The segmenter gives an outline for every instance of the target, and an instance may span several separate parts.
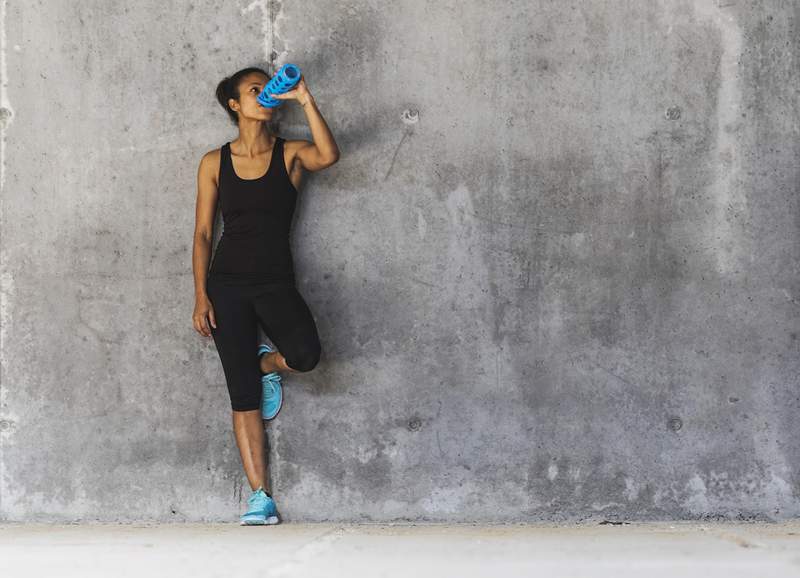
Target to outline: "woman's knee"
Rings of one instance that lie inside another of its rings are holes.
[[[286,363],[292,370],[300,372],[307,372],[312,370],[319,362],[321,355],[321,349],[318,344],[317,346],[305,347],[294,352],[289,356],[285,358]]]
[[[244,411],[252,411],[261,408],[261,401],[260,397],[261,391],[259,390],[257,395],[250,393],[246,394],[236,393],[231,394],[230,401],[232,410],[241,412]]]

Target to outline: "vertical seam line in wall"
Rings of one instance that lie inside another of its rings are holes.
[[[11,107],[8,101],[7,88],[7,66],[6,57],[7,41],[6,34],[7,0],[0,0],[0,224],[5,216],[4,190],[5,175],[6,127],[11,118]],[[2,384],[2,376],[3,362],[5,351],[3,347],[5,342],[4,334],[8,327],[6,311],[7,304],[4,299],[6,274],[3,253],[2,227],[0,227],[0,519],[3,519],[3,504],[4,456],[3,452],[4,426],[3,419],[5,414],[4,391]]]
[[[268,63],[270,76],[274,74],[273,64],[274,32],[274,18],[272,0],[254,0],[245,8],[241,9],[241,14],[247,14],[251,12],[256,8],[260,9],[261,13],[261,28],[264,45],[264,60]]]

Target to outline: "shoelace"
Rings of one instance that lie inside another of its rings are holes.
[[[262,383],[269,388],[270,391],[274,393],[280,380],[280,376],[275,372],[270,373],[262,376]]]
[[[260,493],[252,493],[248,500],[248,513],[255,511],[262,511],[269,515],[274,515],[274,507],[271,503],[271,498],[264,493],[263,494],[259,492]]]
[[[252,492],[248,499],[248,505],[253,506],[257,505],[262,508],[266,502],[267,502],[268,498],[265,493],[257,492]]]

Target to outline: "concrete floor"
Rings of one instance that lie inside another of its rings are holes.
[[[536,576],[579,578],[613,576],[704,578],[750,576],[762,578],[800,577],[800,521],[777,523],[698,523],[680,522],[558,526],[554,525],[400,525],[282,524],[276,526],[244,527],[233,524],[110,525],[104,524],[0,524],[0,575],[4,578],[55,576],[149,576],[225,576],[278,576],[317,577],[344,576],[396,577],[489,576],[495,577]]]

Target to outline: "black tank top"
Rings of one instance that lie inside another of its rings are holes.
[[[222,145],[218,181],[218,192],[223,221],[223,231],[209,271],[209,277],[252,283],[279,281],[294,284],[294,270],[289,238],[291,224],[297,196],[297,191],[289,178],[284,159],[284,139],[276,137],[269,166],[265,174],[255,179],[242,179],[235,172],[231,158],[230,141]]]

